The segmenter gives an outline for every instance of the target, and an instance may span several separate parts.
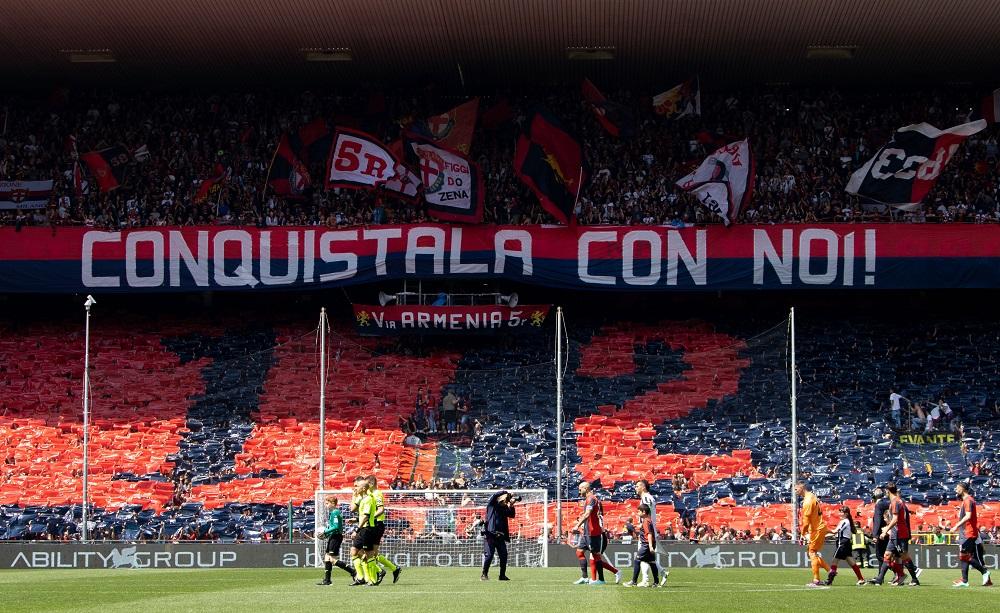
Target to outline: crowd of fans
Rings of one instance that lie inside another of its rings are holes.
[[[418,390],[415,400],[413,413],[406,418],[400,418],[399,423],[400,428],[407,436],[405,440],[406,445],[417,446],[429,437],[446,438],[453,436],[471,436],[480,432],[483,426],[480,421],[472,417],[469,399],[461,397],[449,388],[439,402],[421,386]]]
[[[908,214],[860,203],[843,191],[847,179],[898,127],[923,120],[942,128],[962,123],[979,96],[975,91],[872,92],[810,91],[777,86],[752,92],[703,92],[703,115],[672,120],[653,115],[648,96],[616,91],[609,97],[630,109],[636,123],[631,138],[618,139],[602,131],[573,84],[530,95],[507,93],[481,96],[481,110],[510,104],[502,120],[477,129],[470,154],[481,166],[485,179],[485,222],[507,224],[552,223],[514,173],[512,163],[515,138],[533,108],[542,105],[556,115],[582,140],[593,178],[581,194],[576,212],[582,224],[695,224],[720,222],[673,184],[721,143],[749,136],[756,157],[756,190],[742,221],[758,223],[877,220],[1000,222],[999,130],[994,125],[964,143],[919,211]],[[106,228],[207,224],[336,226],[427,221],[423,207],[360,190],[323,190],[324,160],[310,160],[309,169],[313,186],[294,198],[278,197],[265,184],[279,137],[317,118],[364,129],[390,141],[408,121],[444,111],[465,100],[424,88],[394,94],[360,90],[352,95],[306,92],[295,95],[248,93],[218,95],[61,91],[45,100],[16,95],[3,100],[4,120],[0,141],[0,180],[56,180],[50,207],[33,211],[0,211],[0,225],[83,225]],[[83,194],[78,197],[72,181],[75,155],[120,144],[134,150],[145,145],[150,153],[148,161],[129,160],[121,187],[103,194],[86,172]],[[202,178],[214,175],[218,163],[229,177],[206,201],[193,202]]]

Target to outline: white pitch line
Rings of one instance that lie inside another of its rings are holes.
[[[642,593],[660,593],[664,594],[685,593],[704,593],[709,590],[674,588],[668,586],[664,588],[629,588],[629,592]],[[820,588],[804,587],[796,587],[748,589],[730,592],[734,594],[756,592],[775,592],[812,591],[820,589],[830,589],[827,585]],[[213,594],[217,591],[198,591],[156,590],[144,589],[142,593],[162,595],[188,595]],[[279,595],[302,594],[302,590],[268,591],[254,591],[240,590],[238,595]],[[409,590],[396,592],[383,593],[383,597],[395,593],[402,595],[418,595],[441,594],[441,590],[422,590],[416,591]],[[483,594],[483,590],[448,590],[448,594]],[[531,590],[519,589],[521,593],[540,594],[552,594],[551,590]],[[106,593],[107,589],[92,590],[74,589],[75,593]],[[316,594],[321,594],[325,590],[316,590]],[[586,592],[582,588],[579,592]],[[371,593],[369,590],[362,593]],[[566,590],[575,592],[576,590]]]

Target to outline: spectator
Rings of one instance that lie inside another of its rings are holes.
[[[56,109],[25,96],[8,98],[4,104],[17,119],[0,140],[0,179],[53,179],[56,183],[50,208],[38,212],[0,211],[0,223],[20,228],[26,225],[84,225],[121,230],[134,227],[201,224],[345,226],[426,221],[425,208],[361,190],[324,190],[316,183],[295,197],[276,196],[264,187],[275,143],[283,132],[293,132],[315,117],[333,117],[365,104],[366,91],[348,94],[275,95],[253,92],[209,96],[73,92],[67,103]],[[994,126],[966,140],[919,210],[906,212],[860,203],[842,190],[848,176],[885,141],[889,130],[920,120],[947,127],[961,121],[953,109],[967,107],[975,95],[963,90],[910,92],[866,90],[858,93],[771,88],[723,95],[705,94],[702,117],[666,122],[649,114],[641,97],[616,92],[614,98],[632,109],[638,119],[637,138],[619,141],[606,135],[579,102],[575,85],[507,97],[519,118],[542,102],[582,139],[595,176],[578,203],[579,223],[687,224],[720,222],[673,184],[690,166],[723,142],[749,136],[757,153],[757,191],[743,218],[754,223],[880,221],[995,223],[1000,220],[1000,183],[997,178],[997,130]],[[551,221],[510,169],[517,122],[492,130],[479,129],[471,152],[483,169],[486,197],[484,206],[486,222],[519,224]],[[98,149],[120,142],[134,149],[147,144],[150,155],[126,162],[121,186],[114,193],[100,193],[87,172],[79,197],[72,184],[76,151],[65,146],[67,136],[74,135],[78,152]],[[387,115],[428,116],[443,105],[429,96],[415,102],[412,91],[389,92]],[[193,202],[199,186],[217,162],[225,167],[229,178],[203,202]],[[385,139],[398,137],[398,125],[387,120],[377,132]],[[323,177],[325,159],[309,160],[311,177]],[[94,111],[109,108],[123,109],[116,113]]]
[[[894,389],[892,389],[889,396],[890,406],[890,411],[895,428],[898,430],[902,430],[901,421],[901,410],[900,401],[903,397],[897,393]]]
[[[442,420],[446,427],[446,432],[451,433],[455,432],[458,412],[457,409],[459,398],[455,394],[453,389],[449,388],[447,394],[442,400]]]

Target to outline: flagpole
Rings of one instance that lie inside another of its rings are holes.
[[[318,490],[325,490],[325,407],[326,385],[326,338],[327,316],[325,307],[322,307],[320,316],[319,333],[320,354],[319,417],[320,424],[319,431],[319,441]]]
[[[791,341],[791,394],[790,398],[791,410],[791,485],[792,539],[795,543],[798,539],[799,531],[797,509],[796,483],[798,479],[797,452],[797,381],[795,345],[795,314],[794,307],[791,307],[789,320]]]
[[[269,165],[268,170],[262,190],[262,198],[266,195],[266,191],[269,181],[273,167],[273,165],[276,159],[278,151],[280,147],[280,139],[275,148],[271,161]]]
[[[556,332],[555,340],[556,344],[556,542],[562,542],[563,531],[562,526],[562,364],[563,360],[562,351],[562,326],[563,316],[561,305],[557,309]]]
[[[82,506],[81,529],[81,543],[87,543],[89,538],[88,526],[89,516],[88,510],[89,504],[89,395],[90,388],[89,367],[90,330],[91,306],[96,302],[89,294],[84,304],[86,313],[85,320],[85,354],[83,380],[83,430],[82,453],[83,457],[82,470]]]
[[[578,179],[578,183],[575,196],[573,210],[574,215],[577,206],[582,186],[583,166],[581,165],[579,170]]]

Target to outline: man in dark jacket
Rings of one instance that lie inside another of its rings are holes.
[[[506,491],[500,491],[492,496],[487,504],[484,530],[483,563],[481,580],[488,581],[488,572],[496,553],[498,555],[500,570],[498,580],[507,581],[506,570],[508,556],[507,543],[510,541],[508,519],[515,516],[514,504],[519,500]]]
[[[874,505],[873,512],[872,539],[875,540],[876,550],[875,558],[878,564],[880,564],[888,544],[888,538],[882,537],[881,534],[882,530],[888,522],[889,512],[889,499],[886,497],[883,489],[881,487],[874,489],[873,496]]]

